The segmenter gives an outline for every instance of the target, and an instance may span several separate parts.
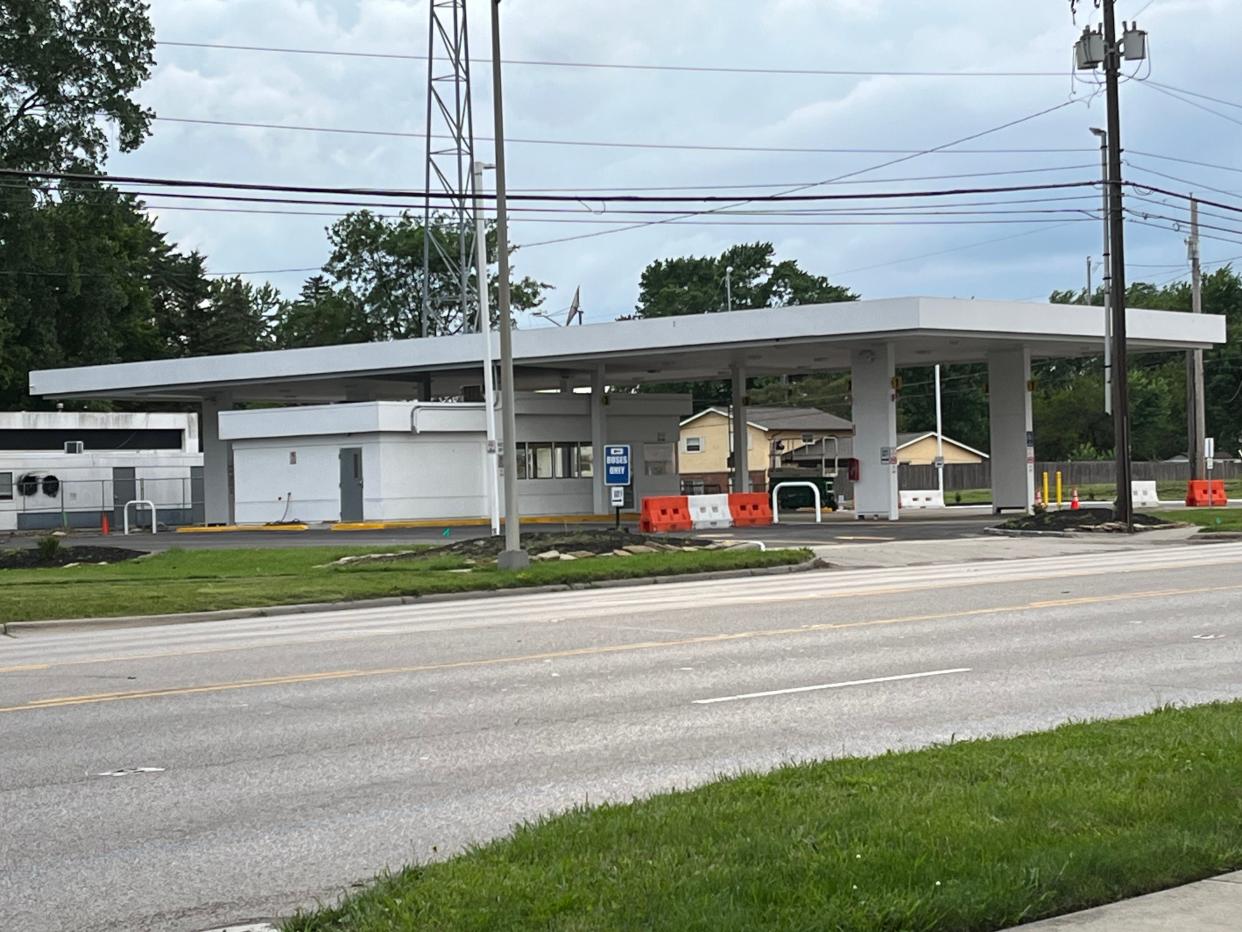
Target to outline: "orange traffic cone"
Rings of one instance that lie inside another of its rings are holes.
[[[1042,491],[1037,487],[1035,491],[1035,501],[1034,503],[1037,508],[1043,506]]]
[[[110,532],[110,522],[107,514],[103,513],[101,516],[101,530],[102,536],[109,536]]]
[[[1074,488],[1072,493],[1071,508],[1072,511],[1076,511],[1080,509],[1079,494],[1077,488]]]

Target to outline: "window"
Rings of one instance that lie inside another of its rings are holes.
[[[593,459],[594,448],[589,444],[579,444],[577,448],[577,475],[581,478],[594,478]]]
[[[0,501],[9,501],[13,500],[13,474],[10,472],[0,472]]]
[[[702,452],[702,437],[687,437],[685,440],[685,451],[688,453],[698,453]]]
[[[556,443],[555,448],[555,478],[575,478],[577,474],[576,469],[576,456],[578,444],[574,443]]]
[[[528,443],[529,461],[528,478],[535,479],[550,479],[555,477],[554,462],[555,445],[550,442]]]
[[[643,444],[644,472],[646,476],[671,476],[677,474],[675,451],[675,445],[671,443]]]

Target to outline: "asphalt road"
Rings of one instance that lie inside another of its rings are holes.
[[[702,781],[724,773],[820,756],[866,753],[964,737],[1042,728],[1073,718],[1127,715],[1165,703],[1242,697],[1242,543],[966,565],[841,572],[505,598],[309,616],[90,632],[34,633],[0,641],[0,928],[24,930],[193,930],[281,914],[411,859],[437,857],[504,832],[515,821],[587,801],[621,799]]]

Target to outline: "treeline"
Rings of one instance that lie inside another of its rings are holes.
[[[43,406],[28,394],[29,370],[402,338],[421,333],[423,255],[421,219],[381,217],[362,210],[342,218],[327,231],[332,253],[321,274],[311,277],[295,298],[285,299],[274,287],[209,273],[204,255],[180,251],[151,221],[136,198],[103,184],[72,184],[53,189],[10,184],[0,199],[0,409]],[[449,271],[433,265],[430,286],[434,312],[429,323],[432,335],[461,330],[462,317]],[[536,307],[546,286],[529,278],[512,283],[515,308]],[[437,219],[432,235],[451,238],[446,222]],[[477,301],[468,301],[467,316],[477,313]],[[495,253],[495,237],[489,234],[489,252]]]

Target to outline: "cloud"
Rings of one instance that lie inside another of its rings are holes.
[[[868,0],[708,0],[506,0],[502,7],[506,59],[890,71],[1052,71],[1055,77],[972,78],[698,73],[508,65],[504,70],[509,138],[708,145],[921,149],[985,129],[1066,100],[1071,90],[1069,51],[1078,32],[1065,3],[1023,4],[1021,15],[998,15],[996,2],[915,3]],[[643,266],[657,257],[718,252],[738,241],[766,240],[820,274],[880,264],[841,281],[872,298],[914,292],[1026,298],[1080,282],[1084,256],[1099,253],[1100,225],[1050,214],[1067,225],[915,225],[893,217],[876,226],[778,226],[756,216],[736,225],[668,223],[556,245],[523,248],[515,259],[520,271],[557,285],[549,306],[562,307],[580,283],[590,322],[631,310]],[[425,117],[424,62],[160,47],[158,68],[141,95],[161,116],[421,133]],[[116,172],[299,184],[422,187],[423,140],[157,122],[153,138],[136,153],[112,157]],[[897,156],[861,153],[780,153],[558,146],[513,142],[508,148],[511,187],[576,189],[684,185],[755,185],[818,181],[874,167]],[[426,48],[427,3],[390,0],[180,0],[153,5],[158,37],[167,40],[423,54]],[[1099,98],[981,139],[972,148],[1069,148],[1065,153],[932,154],[858,176],[879,179],[1057,168],[1049,173],[992,177],[978,181],[1085,179],[1099,175],[1090,126],[1105,119]],[[1143,151],[1236,165],[1242,127],[1129,81],[1122,91],[1130,173],[1156,182],[1137,165],[1186,178],[1166,185],[1242,190],[1242,175],[1135,155]],[[185,246],[204,250],[214,271],[315,267],[326,259],[325,217],[162,210],[159,225]],[[1158,0],[1141,17],[1151,36],[1153,79],[1226,98],[1242,81],[1242,65],[1230,47],[1242,24],[1242,8],[1222,0]],[[1181,262],[1183,234],[1133,227],[1128,251],[1136,263]],[[578,223],[538,223],[516,214],[512,234],[518,245],[599,232],[608,227]],[[475,64],[476,135],[491,137],[490,69]],[[472,56],[489,57],[489,2],[470,0]],[[1205,243],[1205,260],[1242,253],[1242,244]],[[286,293],[296,292],[303,275],[272,276]],[[879,181],[879,188],[908,189],[920,184]],[[491,159],[491,143],[479,141],[479,156]],[[556,219],[599,220],[586,213]],[[896,262],[931,251],[944,255]],[[1242,111],[1207,103],[1237,117]]]

